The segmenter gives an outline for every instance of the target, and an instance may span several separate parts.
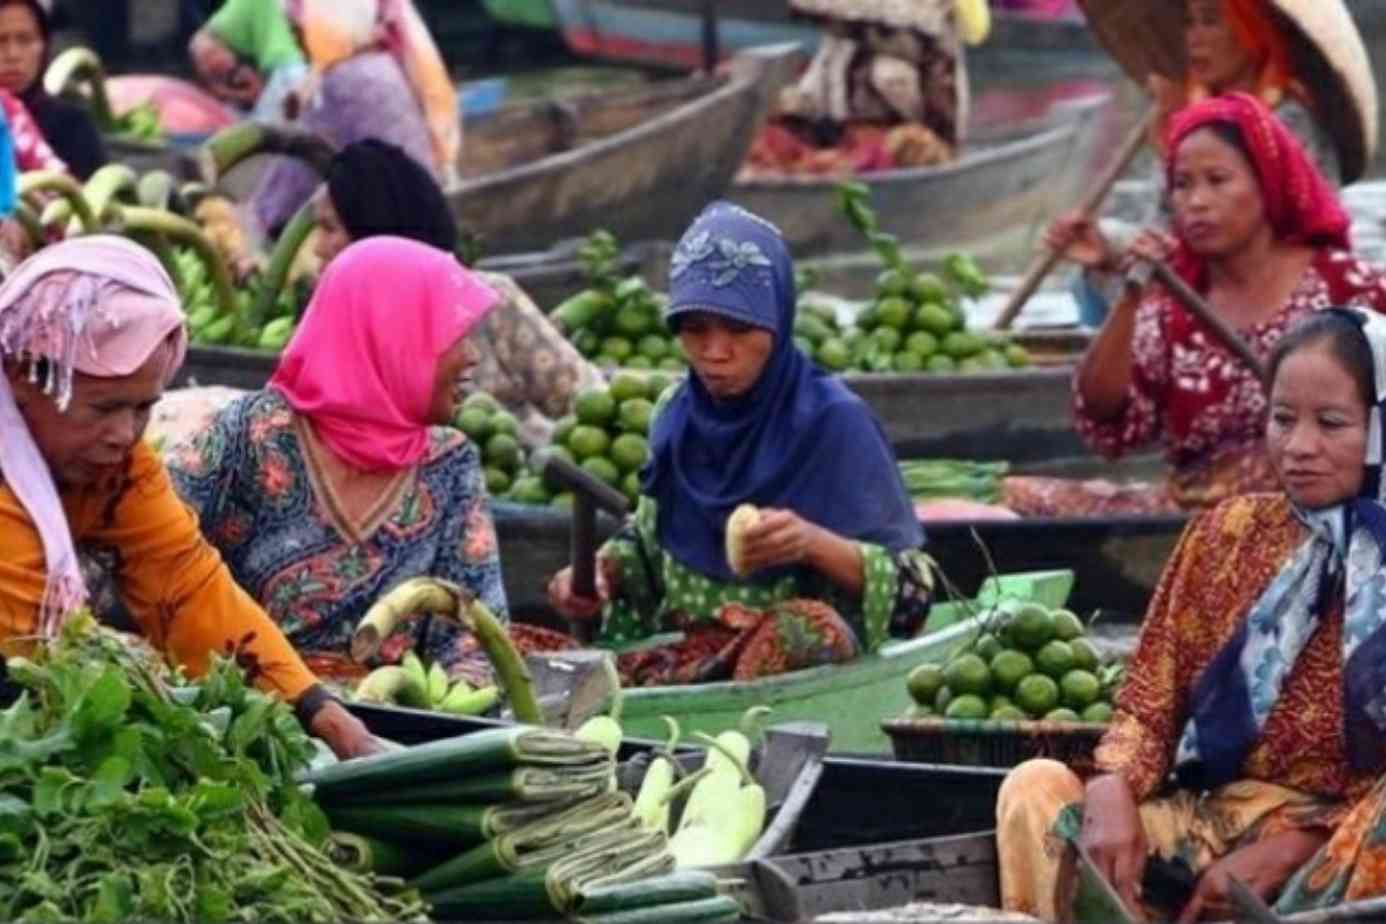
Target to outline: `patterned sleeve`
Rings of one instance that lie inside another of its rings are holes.
[[[439,506],[447,511],[439,554],[434,564],[434,575],[468,589],[500,620],[508,622],[509,616],[495,529],[479,454],[474,442],[466,441],[450,454],[446,464],[450,470],[448,483],[454,486],[448,497],[438,499]],[[464,638],[460,630],[440,620],[432,620],[429,633],[422,646],[428,660],[438,660],[450,669],[476,651],[469,634]]]
[[[1112,460],[1157,440],[1161,430],[1161,408],[1169,376],[1169,349],[1163,323],[1163,313],[1160,301],[1148,298],[1138,307],[1131,349],[1134,353],[1133,377],[1122,411],[1113,419],[1099,420],[1090,413],[1078,384],[1079,371],[1075,371],[1073,391],[1073,409],[1075,429],[1083,441],[1095,451]]]
[[[247,449],[246,419],[253,395],[229,403],[214,416],[207,427],[190,440],[174,446],[165,455],[166,465],[176,492],[198,515],[202,531],[216,544],[224,517],[229,509]]]
[[[893,554],[882,546],[860,542],[865,580],[861,600],[867,651],[875,652],[891,637],[913,637],[924,624],[933,598],[934,577],[929,557],[921,551],[912,549]]]
[[[606,542],[598,553],[599,565],[607,576],[611,598],[604,609],[602,637],[614,643],[628,642],[647,636],[651,623],[660,610],[664,595],[661,566],[664,554],[656,539],[657,504],[652,498],[642,497],[632,518],[619,532]]]
[[[1334,251],[1319,259],[1327,261],[1326,273],[1333,281],[1334,303],[1367,309],[1386,313],[1386,270],[1348,251]]]

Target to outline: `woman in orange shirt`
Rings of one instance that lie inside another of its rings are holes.
[[[0,651],[17,651],[25,642],[53,636],[87,599],[74,548],[77,541],[110,548],[117,562],[117,580],[129,611],[149,640],[192,674],[204,672],[213,653],[234,654],[255,684],[294,703],[303,724],[345,758],[379,749],[363,725],[327,694],[265,612],[235,584],[217,552],[202,538],[195,516],[177,497],[162,463],[142,439],[150,410],[185,355],[186,336],[176,290],[156,258],[138,246],[116,237],[92,236],[54,245],[24,263],[0,288],[0,524]]]

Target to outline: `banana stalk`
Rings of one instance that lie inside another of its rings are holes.
[[[510,638],[506,629],[482,603],[460,586],[438,578],[419,577],[410,579],[398,585],[373,604],[354,632],[351,644],[351,657],[358,662],[363,662],[377,653],[384,639],[388,637],[402,618],[415,613],[432,612],[472,632],[489,658],[508,696],[517,721],[522,723],[543,725],[543,714],[535,695],[533,678]]]
[[[285,227],[276,243],[251,312],[251,323],[261,325],[270,315],[285,285],[296,257],[317,223],[315,209],[311,201],[300,208]]]
[[[201,171],[207,185],[214,185],[237,165],[247,159],[258,154],[275,154],[298,158],[312,168],[321,176],[325,176],[336,151],[329,142],[314,133],[255,122],[242,122],[221,130],[205,142],[199,156]]]
[[[148,208],[172,211],[178,211],[178,204],[175,200],[175,180],[171,174],[163,170],[151,170],[139,178],[136,190],[136,198],[139,205]]]
[[[136,173],[127,165],[119,163],[111,163],[99,168],[87,181],[83,188],[84,194],[98,222],[104,225],[117,216],[112,207],[120,201],[130,204],[135,203],[138,180]]]
[[[116,120],[105,86],[106,75],[100,58],[88,48],[71,48],[58,55],[48,67],[43,78],[45,92],[54,97],[71,96],[79,92],[79,87],[84,83],[88,88],[87,98],[94,118],[101,130],[108,133],[117,130]]]
[[[126,231],[161,236],[170,241],[190,246],[206,266],[209,272],[221,316],[232,319],[236,342],[241,342],[245,329],[245,320],[237,310],[237,302],[230,274],[218,251],[194,222],[172,213],[135,206],[114,206],[120,224]]]
[[[82,187],[70,176],[60,171],[33,171],[22,174],[19,179],[17,192],[20,198],[36,203],[44,193],[53,193],[67,200],[85,232],[93,233],[99,229],[95,214],[85,197]]]

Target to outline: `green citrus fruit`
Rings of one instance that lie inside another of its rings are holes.
[[[1103,724],[1110,723],[1113,716],[1113,708],[1109,703],[1099,701],[1091,704],[1082,711],[1081,716],[1082,721]]]
[[[1016,705],[1032,716],[1042,716],[1058,706],[1060,695],[1059,686],[1052,678],[1042,674],[1032,674],[1020,680],[1011,696]]]
[[[935,697],[933,708],[936,713],[941,714],[945,714],[948,706],[954,697],[952,690],[946,684],[940,687]]]
[[[599,480],[613,487],[619,486],[621,478],[621,472],[611,460],[602,456],[593,456],[584,460],[581,464],[582,468]]]
[[[953,659],[944,668],[945,683],[956,694],[961,695],[970,694],[978,696],[990,695],[992,684],[990,670],[985,660],[972,652]]]
[[[610,438],[605,430],[595,426],[585,425],[578,425],[569,436],[566,446],[578,460],[585,460],[592,457],[605,455],[610,445]]]
[[[816,349],[812,341],[803,337],[794,337],[794,343],[798,349],[807,356],[812,357],[815,355]]]
[[[1074,710],[1064,707],[1060,707],[1050,711],[1043,716],[1043,720],[1055,722],[1077,722],[1081,721],[1081,717]]]
[[[534,505],[543,505],[548,503],[549,493],[540,477],[532,475],[527,475],[516,479],[511,488],[511,496],[518,503]]]
[[[616,330],[627,337],[638,338],[653,331],[657,324],[657,320],[652,313],[642,306],[634,305],[629,305],[620,309],[615,315],[614,324]]]
[[[647,398],[647,386],[645,377],[639,374],[621,370],[614,375],[608,384],[607,391],[611,398],[617,405],[626,400],[633,398]]]
[[[1004,354],[1009,365],[1013,368],[1022,368],[1027,367],[1033,363],[1028,351],[1023,346],[1016,344],[1012,344],[1005,347]]]
[[[922,272],[915,275],[911,281],[910,291],[913,298],[917,301],[925,302],[929,301],[942,302],[952,297],[948,287],[938,275],[928,272]]]
[[[478,408],[484,410],[488,415],[493,414],[501,409],[499,404],[494,397],[483,391],[470,393],[461,405],[465,408]]]
[[[1004,629],[1013,646],[1028,651],[1036,651],[1054,637],[1054,621],[1050,613],[1043,605],[1035,603],[1026,603],[1017,608]]]
[[[909,295],[911,279],[908,274],[898,269],[891,268],[883,271],[878,275],[876,282],[877,293],[884,298],[895,296],[905,296]]]
[[[493,433],[502,433],[514,436],[518,434],[519,426],[517,418],[510,411],[501,410],[492,415],[491,424]]]
[[[475,442],[481,443],[492,433],[491,415],[482,407],[468,407],[464,406],[457,415],[455,421],[457,427],[469,438]]]
[[[1084,627],[1080,618],[1072,612],[1066,609],[1057,609],[1052,611],[1052,615],[1054,622],[1054,637],[1063,641],[1070,641],[1084,635]]]
[[[641,483],[638,471],[631,471],[626,474],[621,484],[621,489],[632,505],[638,503],[641,491]]]
[[[940,353],[936,353],[928,358],[925,364],[925,371],[932,374],[936,374],[945,375],[957,373],[957,364],[949,357]]]
[[[660,360],[657,364],[657,368],[668,372],[681,373],[686,371],[687,367],[686,361],[677,356],[669,356]]]
[[[574,502],[574,495],[570,492],[565,492],[555,495],[550,502],[550,506],[559,509],[571,509]]]
[[[568,438],[579,423],[575,415],[570,414],[562,417],[557,420],[550,436],[551,443],[558,445],[565,444]]]
[[[904,350],[895,354],[892,361],[892,366],[895,372],[902,374],[918,374],[924,369],[924,359],[918,354],[909,350]]]
[[[944,672],[941,665],[934,663],[926,663],[918,666],[911,671],[907,677],[907,687],[911,696],[916,703],[928,705],[934,703],[940,691],[945,684]]]
[[[575,333],[572,337],[573,344],[583,356],[590,358],[594,357],[601,351],[601,338],[591,330],[582,330]]]
[[[833,335],[833,329],[821,319],[812,315],[800,315],[795,321],[793,330],[796,336],[805,338],[810,341],[816,346]]]
[[[1095,673],[1100,665],[1100,656],[1094,644],[1087,638],[1081,637],[1071,640],[1069,644],[1074,656],[1075,668]]]
[[[904,342],[904,347],[912,352],[919,354],[922,358],[927,359],[938,351],[938,339],[929,332],[920,330],[909,335]]]
[[[916,330],[929,333],[937,338],[942,338],[949,334],[956,325],[955,316],[944,306],[935,302],[926,301],[918,306],[915,310],[910,325]]]
[[[1057,680],[1061,678],[1070,671],[1074,669],[1075,660],[1070,643],[1054,640],[1045,644],[1035,655],[1034,660],[1039,671]]]
[[[999,351],[992,349],[986,349],[977,355],[977,361],[984,368],[993,371],[1002,371],[1010,368],[1003,354]]]
[[[993,720],[1024,721],[1030,718],[1025,712],[1018,707],[1012,704],[1004,704],[999,706],[993,705],[990,714],[989,718]]]
[[[989,662],[1004,649],[1004,644],[993,634],[988,632],[979,636],[971,648],[974,652]]]
[[[655,368],[655,363],[647,357],[637,353],[632,355],[624,360],[620,361],[619,365],[625,369],[630,370],[647,370]]]
[[[507,471],[512,471],[518,467],[522,458],[521,450],[517,441],[512,435],[505,433],[496,433],[487,439],[483,453],[483,458],[488,466]]]
[[[985,700],[980,696],[973,694],[962,694],[952,699],[944,713],[945,717],[951,719],[960,719],[979,720],[988,718],[990,711]]]
[[[647,393],[643,396],[654,403],[673,383],[672,377],[662,372],[651,372],[646,377]]]
[[[990,662],[990,668],[995,688],[1007,694],[1012,693],[1023,678],[1034,672],[1034,664],[1030,657],[1023,652],[1012,649],[1006,649],[998,653]]]
[[[960,360],[977,355],[986,348],[985,342],[979,335],[966,331],[954,331],[943,337],[939,349],[956,360]]]
[[[632,341],[625,337],[614,336],[605,338],[601,341],[600,352],[614,358],[618,361],[624,361],[632,356],[634,349]]]
[[[815,356],[818,362],[826,369],[836,372],[841,372],[848,368],[851,362],[851,350],[841,338],[831,337],[823,341],[817,349]]]
[[[579,392],[575,401],[576,416],[579,423],[603,428],[615,418],[617,402],[606,388],[589,388]]]
[[[968,375],[975,374],[987,371],[981,362],[974,357],[969,357],[958,362],[957,367],[957,372],[962,375]]]
[[[1064,674],[1060,681],[1061,695],[1063,704],[1075,710],[1081,710],[1098,701],[1101,694],[1100,684],[1097,677],[1087,670],[1073,669]]]
[[[903,335],[899,330],[889,327],[880,327],[871,332],[868,338],[870,343],[875,345],[881,352],[893,354],[899,349],[903,340]]]
[[[928,706],[916,703],[910,705],[900,717],[908,720],[917,719],[936,718],[936,713]]]
[[[494,497],[505,493],[509,488],[511,484],[510,476],[504,471],[498,468],[487,466],[484,471],[488,494]]]
[[[667,337],[657,334],[647,334],[640,339],[636,347],[637,354],[652,361],[656,361],[670,354],[670,344]]]
[[[912,309],[910,302],[904,298],[896,296],[892,296],[879,300],[876,304],[875,320],[878,328],[883,327],[902,332],[907,328],[911,319]]]
[[[622,472],[632,472],[638,470],[647,460],[649,453],[648,444],[644,438],[634,433],[626,433],[617,437],[612,443],[609,453],[609,457]]]
[[[636,397],[622,401],[619,407],[618,418],[621,429],[629,433],[642,435],[648,433],[654,407],[653,403],[649,399],[642,397]]]

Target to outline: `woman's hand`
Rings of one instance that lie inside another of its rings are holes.
[[[1144,261],[1164,262],[1173,254],[1177,246],[1177,240],[1169,234],[1156,229],[1145,229],[1136,236],[1121,257],[1120,266],[1122,272],[1126,272],[1139,262]]]
[[[805,562],[809,557],[813,547],[820,537],[822,530],[789,510],[762,508],[756,525],[745,533],[743,560],[748,575],[769,568],[797,565]]]
[[[327,743],[339,759],[345,760],[366,756],[384,751],[386,746],[371,734],[364,724],[336,700],[328,700],[314,713],[309,725],[309,732]]]
[[[598,617],[605,603],[610,600],[612,589],[619,584],[618,564],[614,559],[598,555],[596,574],[596,597],[586,597],[575,593],[572,587],[572,567],[564,568],[554,575],[548,586],[548,595],[550,603],[559,613],[572,620],[588,620]]]
[[[1113,887],[1132,912],[1139,913],[1141,908],[1140,889],[1147,857],[1147,844],[1137,804],[1125,779],[1118,774],[1107,774],[1091,780],[1086,787],[1083,824],[1079,841],[1097,869]]]
[[[1201,918],[1228,919],[1237,917],[1241,910],[1230,895],[1230,879],[1235,878],[1265,901],[1270,902],[1294,873],[1310,859],[1327,839],[1323,834],[1305,831],[1289,831],[1233,851],[1207,868],[1200,876],[1194,894],[1180,916],[1179,923],[1194,922]]]
[[[1065,214],[1054,220],[1046,230],[1044,237],[1045,246],[1070,261],[1078,264],[1089,270],[1104,271],[1114,269],[1116,255],[1098,228],[1095,220],[1077,210]]]

